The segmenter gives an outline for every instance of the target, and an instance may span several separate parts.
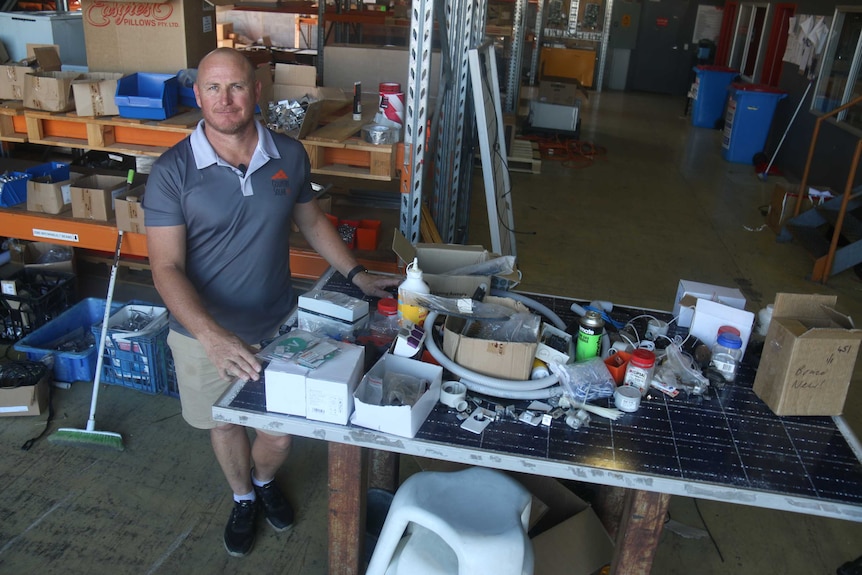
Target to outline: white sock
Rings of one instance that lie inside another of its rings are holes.
[[[268,484],[273,480],[271,478],[269,481],[263,482],[257,479],[253,471],[252,470],[251,478],[254,486],[258,487],[262,487]]]
[[[252,491],[246,494],[240,495],[234,493],[233,498],[235,502],[248,501],[255,501],[257,497],[253,489]]]

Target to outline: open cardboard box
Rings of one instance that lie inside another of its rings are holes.
[[[479,286],[484,285],[490,290],[492,286],[492,276],[472,275],[447,275],[446,272],[470,265],[487,261],[493,257],[485,248],[479,245],[439,244],[428,244],[418,243],[414,247],[398,229],[393,236],[392,249],[406,265],[412,262],[414,258],[418,258],[419,267],[423,272],[423,278],[434,295],[445,297],[468,297],[473,295]],[[517,283],[519,279],[517,269],[510,274],[502,277],[504,281]]]
[[[614,544],[592,507],[554,478],[507,471],[502,471],[521,483],[532,494],[532,502],[529,529],[535,557],[534,572],[538,575],[592,575],[611,563],[614,550]],[[456,471],[466,468],[464,464],[419,457],[413,457],[422,471]]]
[[[33,416],[43,414],[48,404],[49,388],[52,371],[48,370],[37,384],[7,389],[0,389],[0,417],[23,416]]]
[[[291,64],[278,63],[275,67],[274,80],[272,85],[271,96],[272,101],[277,102],[284,100],[299,101],[306,97],[309,102],[302,125],[297,132],[288,134],[298,139],[303,139],[311,132],[316,129],[323,112],[325,102],[336,102],[342,105],[349,100],[342,89],[322,87],[317,86],[316,79],[316,67]],[[264,110],[265,106],[261,106],[265,116],[269,110]]]
[[[833,416],[841,414],[855,366],[862,336],[862,330],[855,329],[852,319],[835,310],[838,296],[778,293],[775,298],[773,313],[754,384],[754,392],[778,415],[808,415]]]
[[[674,301],[673,315],[677,317],[677,326],[682,327],[690,327],[694,311],[698,299],[708,299],[738,309],[745,309],[746,298],[739,289],[719,286],[687,280],[680,280]]]
[[[468,320],[450,315],[444,324],[443,349],[446,356],[465,368],[487,375],[504,379],[521,380],[529,380],[538,345],[538,334],[535,342],[518,342],[496,341],[472,337],[463,333]],[[507,306],[521,312],[530,311],[522,304],[512,299],[489,296],[483,301]]]
[[[401,436],[414,437],[436,404],[439,399],[442,382],[442,367],[435,365],[387,353],[383,355],[362,379],[354,394],[355,409],[350,421],[355,425]],[[413,406],[407,405],[394,406],[377,404],[369,378],[373,378],[382,381],[387,372],[406,374],[421,378],[430,382],[429,387]]]

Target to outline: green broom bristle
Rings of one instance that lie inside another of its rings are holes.
[[[56,443],[63,443],[84,445],[88,445],[98,447],[106,447],[121,451],[123,451],[124,447],[121,435],[112,432],[96,431],[89,431],[81,429],[67,428],[61,428],[49,437],[49,441]]]

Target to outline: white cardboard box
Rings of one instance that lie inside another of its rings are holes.
[[[353,395],[364,371],[365,347],[337,342],[340,352],[317,369],[308,372],[305,378],[305,412],[308,419],[346,425],[354,407]]]
[[[680,280],[677,291],[673,311],[673,315],[678,317],[677,322],[678,327],[690,327],[695,306],[698,299],[708,299],[738,309],[744,309],[747,301],[741,291],[735,288],[724,287],[687,280]]]
[[[696,303],[694,314],[692,318],[689,333],[700,340],[710,348],[716,343],[718,329],[723,326],[730,326],[739,330],[742,343],[741,349],[744,355],[752,329],[754,320],[753,313],[706,299],[699,299]]]
[[[354,394],[355,410],[350,422],[356,425],[400,436],[414,437],[436,404],[439,399],[443,370],[440,366],[390,354],[385,354],[362,379]],[[369,377],[383,378],[387,371],[412,375],[429,380],[431,383],[428,390],[421,396],[414,406],[382,406],[369,402]]]
[[[265,370],[265,394],[267,411],[302,416],[306,416],[306,375],[309,370],[292,362],[284,361],[272,361]]]
[[[300,310],[305,310],[347,322],[354,322],[369,315],[369,307],[368,302],[339,292],[324,290],[311,290],[298,297],[298,306]]]

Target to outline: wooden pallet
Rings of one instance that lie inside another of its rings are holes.
[[[541,156],[537,143],[526,140],[514,139],[512,143],[512,148],[509,152],[507,163],[510,171],[523,172],[537,174],[541,174]]]
[[[307,139],[301,140],[309,156],[313,173],[383,181],[391,181],[397,177],[395,157],[397,144],[377,145],[368,143],[358,138],[350,138],[344,141],[336,142],[313,141]]]
[[[22,102],[17,100],[8,100],[6,101],[0,101],[0,141],[4,141],[22,143],[26,143],[28,138],[24,113],[25,109]]]
[[[24,114],[29,142],[43,145],[82,148],[135,155],[152,156],[159,156],[191,133],[201,117],[200,110],[194,110],[160,121],[123,118],[118,116],[98,117],[84,117],[71,113],[56,113],[33,110],[26,110]]]

